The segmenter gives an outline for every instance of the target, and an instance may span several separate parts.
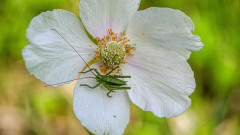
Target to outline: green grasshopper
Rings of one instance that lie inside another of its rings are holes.
[[[108,95],[115,90],[127,90],[132,88],[130,87],[124,87],[125,84],[126,86],[126,81],[119,79],[120,78],[131,78],[131,76],[112,75],[111,74],[112,72],[118,68],[120,67],[118,66],[116,67],[112,70],[106,74],[105,75],[101,75],[97,70],[98,69],[90,68],[86,62],[83,58],[71,44],[57,31],[54,29],[50,29],[54,31],[65,40],[65,42],[69,44],[73,49],[80,57],[84,62],[89,69],[90,70],[83,72],[79,72],[82,73],[87,73],[91,71],[92,73],[95,77],[84,77],[87,78],[95,78],[98,83],[96,85],[92,86],[90,86],[86,84],[82,84],[79,86],[84,86],[88,87],[92,89],[94,89],[101,85],[102,84],[108,91],[107,96],[110,97],[112,96]],[[95,71],[96,74],[95,75],[93,71]],[[82,79],[84,78],[80,78],[78,79]],[[58,84],[60,84],[59,82]]]
[[[86,86],[92,89],[96,88],[101,84],[107,89],[108,89],[109,92],[107,94],[108,97],[112,97],[109,94],[115,90],[124,90],[131,89],[131,87],[124,87],[122,86],[126,85],[126,81],[124,81],[117,78],[131,78],[131,76],[126,76],[114,75],[110,75],[112,72],[118,68],[118,66],[112,70],[105,75],[101,75],[97,70],[92,68],[92,69],[89,70],[84,72],[79,72],[82,73],[86,73],[91,71],[94,70],[97,75],[93,74],[95,75],[95,78],[98,83],[96,85],[92,86],[92,87],[86,84],[82,84],[79,86]]]

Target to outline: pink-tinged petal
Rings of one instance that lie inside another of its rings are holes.
[[[203,46],[200,37],[192,34],[194,27],[193,23],[190,18],[180,11],[168,8],[148,8],[148,9],[141,11],[136,12],[132,18],[126,32],[128,36],[134,44],[145,46],[159,46],[173,50],[177,52],[183,56],[188,59],[192,51],[196,51],[200,50]]]
[[[80,16],[82,21],[84,25],[88,31],[93,37],[97,37],[102,38],[102,37],[107,35],[110,28],[114,31],[112,32],[118,33],[123,32],[126,28],[129,21],[134,13],[138,10],[140,2],[140,0],[80,0]]]
[[[140,47],[135,50],[135,54],[132,58],[128,58],[124,68],[123,69],[123,75],[131,75],[131,79],[129,83],[132,89],[128,91],[129,96],[132,102],[144,110],[153,112],[156,116],[161,117],[168,117],[166,118],[177,116],[185,112],[189,107],[191,103],[191,99],[188,97],[195,89],[195,81],[193,72],[190,67],[185,58],[177,53],[173,51],[169,51],[168,49],[158,48],[144,47]]]
[[[94,89],[90,89],[90,88],[84,86],[80,86],[80,84],[87,84],[91,86],[93,86],[98,83],[96,83],[95,79],[83,79],[78,81],[75,87],[73,98],[73,107],[76,117],[79,119],[83,126],[84,126],[90,131],[95,134],[100,135],[106,134],[107,135],[122,135],[129,121],[130,113],[130,100],[126,91],[124,90],[119,90],[109,94],[113,97],[108,97],[107,94],[108,91],[102,86],[101,85],[98,87]]]
[[[55,10],[53,11],[49,11],[42,13],[38,16],[33,19],[30,24],[27,30],[27,38],[30,44],[23,49],[22,54],[25,61],[26,67],[29,73],[33,75],[37,78],[46,83],[50,85],[60,83],[60,84],[54,86],[62,85],[61,81],[62,82],[68,81],[72,80],[76,78],[78,74],[85,65],[85,64],[82,60],[69,44],[71,44],[83,57],[88,62],[92,56],[90,58],[89,53],[93,51],[89,46],[93,44],[88,38],[83,26],[78,18],[73,14],[67,11],[63,10]]]

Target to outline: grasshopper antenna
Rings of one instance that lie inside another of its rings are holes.
[[[55,31],[60,37],[61,35],[61,38],[65,40],[65,42],[69,44],[72,49],[77,53],[84,62],[89,69],[90,71],[91,69],[83,58],[73,46],[62,36],[59,32],[54,29],[49,29]],[[93,71],[91,71],[93,75],[94,74],[95,76],[97,75],[93,73]]]
[[[84,78],[80,78],[67,81],[54,84],[48,85],[43,86],[46,87],[54,85],[59,85],[63,83],[67,83],[70,82],[81,79],[88,78],[95,78],[93,77],[82,77]]]

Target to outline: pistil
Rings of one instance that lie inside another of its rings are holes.
[[[102,60],[109,66],[116,66],[122,63],[124,59],[126,54],[125,49],[122,45],[114,41],[110,42],[105,46],[104,47],[101,51]]]

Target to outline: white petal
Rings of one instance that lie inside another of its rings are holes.
[[[90,34],[94,37],[98,37],[102,38],[102,37],[107,35],[108,31],[107,30],[111,28],[115,33],[119,33],[124,31],[132,16],[138,9],[140,1],[141,0],[81,0],[80,3],[80,16],[83,23],[86,28]]]
[[[100,135],[106,134],[107,135],[119,135],[123,134],[126,127],[129,121],[130,113],[130,100],[125,90],[121,91],[120,90],[109,94],[112,96],[111,98],[107,96],[107,90],[100,85],[100,86],[94,89],[91,89],[84,86],[80,86],[80,84],[88,84],[92,87],[97,82],[93,79],[85,79],[78,81],[78,82],[75,87],[73,98],[73,107],[75,114],[82,124],[84,126],[90,131],[95,134]]]
[[[191,103],[191,99],[188,97],[195,89],[195,84],[194,75],[190,67],[186,61],[185,58],[178,54],[178,53],[161,48],[139,47],[134,53],[136,54],[131,58],[127,59],[126,67],[124,67],[123,72],[124,75],[131,75],[131,80],[129,83],[132,89],[128,91],[129,96],[132,102],[144,110],[153,112],[156,116],[161,117],[168,117],[166,118],[177,116],[185,112],[189,107]]]
[[[93,50],[88,46],[93,44],[88,38],[83,26],[78,18],[73,14],[67,11],[63,10],[55,10],[42,13],[38,16],[33,19],[30,24],[27,30],[27,38],[30,43],[31,44],[25,47],[22,53],[27,69],[29,73],[35,75],[39,79],[44,82],[50,85],[75,79],[85,64],[83,61],[73,49],[67,42],[68,42],[84,57],[85,61],[89,61],[91,57],[90,58],[88,54]],[[52,86],[58,86],[57,84]]]
[[[192,34],[194,27],[193,23],[190,18],[181,11],[167,8],[148,8],[148,9],[141,11],[136,12],[132,18],[126,32],[128,36],[135,44],[140,45],[158,45],[175,51],[179,53],[187,59],[189,58],[191,51],[196,51],[200,50],[203,46],[200,37]]]

